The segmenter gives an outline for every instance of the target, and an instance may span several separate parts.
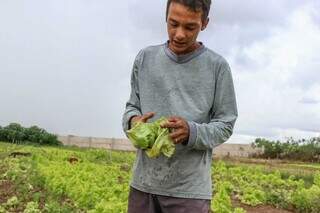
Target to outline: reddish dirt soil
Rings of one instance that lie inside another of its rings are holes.
[[[14,185],[9,181],[0,181],[0,203],[7,203],[5,202],[15,194]]]
[[[240,203],[238,200],[233,199],[232,201],[232,205],[235,207],[240,207],[246,210],[247,212],[248,213],[293,213],[293,211],[286,210],[282,209],[279,209],[269,205],[261,205],[253,207],[251,206]]]

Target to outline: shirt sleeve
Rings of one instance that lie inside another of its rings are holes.
[[[136,115],[142,115],[141,110],[140,100],[139,91],[138,76],[138,72],[141,66],[142,60],[142,51],[140,51],[138,55],[136,57],[133,66],[131,76],[131,91],[129,99],[126,103],[125,110],[125,111],[122,118],[122,125],[124,133],[126,134],[126,132],[130,127],[130,123],[129,123],[131,118]]]
[[[190,132],[189,139],[187,145],[189,147],[200,150],[212,149],[228,140],[228,139],[232,134],[234,125],[238,115],[234,88],[231,71],[229,66],[226,62],[221,65],[221,71],[218,76],[216,83],[216,86],[214,100],[211,112],[211,120],[207,123],[197,123],[192,121],[188,121]]]

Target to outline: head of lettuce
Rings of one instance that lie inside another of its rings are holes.
[[[160,125],[168,121],[165,117],[161,117],[161,118],[151,123],[136,122],[131,129],[127,131],[128,137],[135,147],[141,149],[145,150],[148,157],[153,158],[158,157],[161,153],[167,157],[171,157],[175,150],[175,146],[173,142],[169,136],[169,128],[162,128]]]

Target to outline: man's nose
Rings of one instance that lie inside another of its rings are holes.
[[[175,34],[176,40],[182,41],[180,40],[184,40],[185,36],[185,34],[184,30],[180,27],[178,27],[176,31],[176,36]]]

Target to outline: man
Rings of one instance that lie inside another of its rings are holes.
[[[148,47],[140,51],[135,60],[131,78],[131,93],[123,118],[123,131],[130,129],[133,123],[139,121],[145,122],[155,120],[164,115],[169,121],[161,127],[171,128],[170,136],[176,145],[175,154],[170,158],[163,156],[154,159],[148,158],[144,150],[138,149],[129,195],[128,208],[128,213],[152,213],[156,212],[173,213],[196,213],[209,212],[212,195],[211,176],[212,148],[224,142],[231,136],[237,116],[236,102],[231,72],[227,62],[222,57],[205,47],[203,43],[197,41],[198,34],[205,29],[209,21],[208,16],[211,0],[168,0],[166,16],[167,28],[169,39],[165,44]]]

